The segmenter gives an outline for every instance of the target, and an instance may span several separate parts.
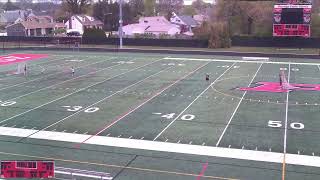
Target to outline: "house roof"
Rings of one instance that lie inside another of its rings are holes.
[[[29,29],[46,28],[63,27],[65,27],[66,26],[62,23],[56,23],[50,20],[53,18],[49,16],[32,16],[27,18],[33,19],[35,20],[29,21],[23,21],[7,26],[8,27],[18,24],[24,25],[25,29]],[[40,21],[41,19],[45,21]]]
[[[96,19],[90,16],[84,15],[75,15],[74,17],[83,25],[103,25],[103,24],[100,20],[96,20]]]
[[[7,22],[13,22],[17,19],[20,18],[24,19],[25,17],[25,11],[23,10],[14,10],[12,11],[7,11],[3,13],[5,18],[6,18]]]
[[[197,21],[190,16],[181,15],[183,16],[178,16],[186,25],[193,26],[197,26],[198,25]]]
[[[152,17],[142,17],[139,19],[139,23],[154,24],[172,24],[163,16],[154,16]]]
[[[138,24],[133,24],[127,25],[122,28],[126,29],[130,29],[132,31],[142,31],[140,30],[147,32],[167,32],[173,28],[179,28],[175,25],[171,24],[165,24],[167,25],[161,24],[146,24],[140,23]]]

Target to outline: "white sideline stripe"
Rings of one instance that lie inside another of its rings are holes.
[[[55,170],[54,172],[58,174],[73,175],[73,176],[88,177],[98,179],[102,179],[111,180],[114,178],[110,177],[106,177],[94,175],[90,175],[79,173],[64,172],[64,171]]]
[[[269,59],[269,57],[242,57],[242,60],[263,60],[268,61]]]
[[[58,72],[47,76],[41,77],[28,81],[27,81],[13,85],[4,87],[2,88],[0,88],[0,91],[6,89],[18,86],[24,84],[31,82],[37,81],[37,80],[50,77],[54,75],[56,75],[62,72]],[[95,64],[106,61],[114,59],[115,58],[109,58],[106,60],[100,61],[93,63],[88,64],[83,66],[80,66],[74,69],[77,69],[89,66]]]
[[[253,61],[237,60],[231,60],[215,59],[209,59],[193,58],[175,58],[169,57],[171,58],[165,58],[163,59],[170,60],[177,60],[194,61],[207,61],[224,62],[231,62],[254,63],[261,63],[263,62],[267,64],[287,64],[304,65],[312,65],[312,66],[316,65],[320,65],[320,63],[305,63],[289,62],[285,62],[277,61],[279,62],[269,61]]]
[[[207,156],[229,158],[247,160],[267,162],[278,163],[282,163],[283,159],[283,153],[270,152],[266,151],[247,150],[228,148],[217,147],[197,145],[180,144],[165,142],[154,141],[135,139],[120,138],[101,136],[95,136],[83,143],[87,144],[108,146],[147,150],[168,152]],[[42,131],[38,133],[31,136],[29,138],[37,139],[59,141],[75,143],[79,143],[86,139],[92,135],[76,134],[60,132]],[[308,166],[316,167],[320,167],[320,157],[316,156],[312,156],[292,154],[286,154],[286,163],[288,164]],[[0,127],[0,135],[21,137],[30,134],[36,131],[34,130],[17,128],[5,127]]]
[[[97,85],[105,82],[116,77],[118,77],[122,75],[126,74],[133,71],[144,67],[152,64],[159,61],[164,60],[162,59],[158,59],[158,60],[145,64],[141,66],[139,66],[135,68],[117,75],[110,77],[104,80],[83,88],[81,88],[78,90],[74,92],[70,93],[58,98],[43,104],[38,106],[34,108],[8,118],[1,121],[0,122],[1,123],[5,122],[9,120],[22,115],[37,109],[44,106],[52,103],[61,99],[63,99],[69,96],[82,91]],[[117,64],[119,65],[114,65],[117,66],[122,64]]]
[[[247,92],[248,91],[245,91],[242,96],[238,104],[229,120],[220,137],[219,138],[219,139],[216,144],[217,147],[220,143],[224,135],[232,120],[240,105]],[[258,73],[263,64],[262,62],[255,74],[252,79],[248,85],[248,87],[250,86]]]
[[[173,119],[160,133],[152,140],[154,141],[162,135],[164,131],[165,132],[179,117],[180,119],[180,117],[189,107],[193,105],[193,103],[197,101],[213,84],[218,80],[228,71],[237,63],[235,62],[227,69],[218,77],[205,89],[188,105],[185,109],[181,111],[182,112],[177,115],[175,119]]]

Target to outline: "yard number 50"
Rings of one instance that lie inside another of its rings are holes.
[[[282,127],[282,123],[281,121],[277,121],[269,120],[268,125],[269,127],[278,128]],[[293,129],[304,129],[304,124],[298,122],[294,122],[290,124],[290,127]]]

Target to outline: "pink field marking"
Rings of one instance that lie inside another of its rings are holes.
[[[80,148],[81,144],[85,143],[87,141],[93,137],[98,135],[112,126],[139,108],[154,98],[159,95],[163,92],[168,89],[175,84],[189,76],[203,67],[209,63],[207,63],[205,64],[200,66],[186,75],[175,81],[169,85],[165,87],[159,91],[155,93],[152,97],[148,98],[145,100],[140,104],[134,108],[133,109],[131,108],[126,112],[123,114],[122,114],[114,119],[111,124],[109,124],[96,132],[94,135],[92,135],[80,143],[79,143],[73,146],[76,148]]]
[[[14,64],[15,63],[27,61],[34,60],[46,57],[48,57],[48,55],[46,54],[9,54],[11,55],[1,56],[0,57],[0,65]]]
[[[320,84],[291,84],[289,85],[293,88],[287,89],[283,88],[280,84],[279,82],[258,82],[253,84],[255,84],[255,86],[253,87],[246,87],[238,88],[239,90],[244,91],[248,91],[265,92],[280,93],[284,92],[297,91],[320,91]]]
[[[208,166],[208,162],[206,162],[206,163],[202,165],[202,169],[200,173],[197,178],[197,180],[198,180],[202,179],[200,178],[203,177],[206,170]]]

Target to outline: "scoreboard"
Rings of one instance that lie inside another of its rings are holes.
[[[26,160],[22,161],[0,161],[1,170],[0,174],[0,178],[53,178],[54,176],[54,161],[36,161],[32,160],[24,161]]]
[[[312,5],[310,4],[277,4],[274,6],[273,15],[274,15],[273,20],[273,36],[279,37],[280,36],[293,36],[310,37],[311,33],[310,29],[311,19],[311,11]]]

